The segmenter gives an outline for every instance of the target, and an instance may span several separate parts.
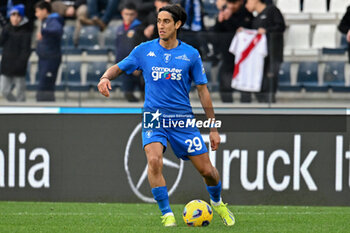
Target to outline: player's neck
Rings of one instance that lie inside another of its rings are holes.
[[[176,37],[172,38],[170,38],[167,40],[160,39],[159,41],[160,45],[166,49],[168,49],[169,50],[177,47],[179,43]]]

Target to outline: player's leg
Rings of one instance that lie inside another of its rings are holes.
[[[209,192],[211,205],[212,205],[215,211],[219,214],[223,221],[225,225],[230,226],[235,225],[235,219],[233,214],[226,206],[222,201],[221,194],[221,183],[219,175],[217,170],[211,163],[209,158],[208,153],[198,155],[194,156],[189,156],[189,158],[195,167],[203,177],[206,184],[207,190]]]
[[[159,142],[154,142],[145,146],[144,149],[146,154],[148,167],[148,178],[151,188],[165,186],[165,180],[162,174],[163,162],[162,160],[163,156],[163,145]]]
[[[219,175],[217,169],[213,166],[212,165],[209,158],[208,153],[204,153],[204,154],[193,156],[189,156],[189,158],[194,166],[202,176],[203,177],[207,187],[207,189],[210,195],[211,200],[215,202],[220,202],[221,194],[221,183]]]
[[[163,152],[164,146],[159,142],[153,142],[146,145],[144,148],[147,158],[148,168],[147,173],[148,171],[148,178],[152,191],[154,198],[157,202],[160,209],[162,213],[163,222],[164,226],[176,226],[174,215],[170,207],[167,188],[166,183],[164,177],[162,173],[163,163]]]
[[[218,172],[215,167],[213,167],[209,159],[208,152],[203,139],[198,129],[194,128],[179,129],[175,128],[168,131],[168,135],[171,146],[178,158],[186,160],[190,159],[195,167],[203,177],[208,188],[211,197],[215,202],[220,202],[221,184]]]

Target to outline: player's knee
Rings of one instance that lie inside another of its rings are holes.
[[[215,174],[214,171],[213,167],[211,167],[207,166],[209,167],[205,167],[201,169],[199,170],[201,171],[199,171],[201,175],[205,178],[210,178],[214,177]]]
[[[157,143],[151,143],[147,145],[144,148],[144,150],[147,156],[155,156],[161,152],[158,151],[162,150],[157,146]]]
[[[161,171],[162,167],[162,158],[157,156],[150,156],[148,159],[148,164],[149,168],[153,173],[157,173],[157,172]]]

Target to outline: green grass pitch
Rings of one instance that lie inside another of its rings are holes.
[[[225,227],[215,212],[211,224],[207,227],[195,228],[186,226],[182,219],[182,212],[184,205],[172,205],[178,225],[176,228],[164,228],[161,224],[160,213],[156,204],[122,204],[80,203],[61,203],[39,202],[0,202],[0,233],[27,232],[65,232],[99,232],[115,232],[119,233],[136,232],[154,233],[171,232],[208,232],[212,233],[233,232],[305,232],[350,232],[350,207],[311,207],[289,206],[229,206],[236,216],[236,224],[232,227]]]

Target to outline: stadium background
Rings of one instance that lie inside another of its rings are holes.
[[[0,174],[1,200],[117,202],[154,202],[145,175],[146,162],[141,146],[141,109],[127,108],[39,108],[34,111],[30,107],[25,114],[0,114],[1,122],[7,122],[1,127]],[[224,199],[231,204],[328,205],[349,205],[350,180],[349,169],[349,129],[347,123],[350,119],[346,109],[290,109],[258,110],[253,114],[242,108],[230,114],[228,109],[218,109],[217,119],[221,119],[224,126],[220,133],[222,140],[221,148],[216,152],[210,151],[210,158],[218,169],[222,179]],[[175,203],[184,203],[191,199],[199,198],[206,199],[206,194],[203,190],[204,184],[196,181],[201,179],[191,165],[177,160],[169,147],[165,155],[165,175],[171,195],[171,200]],[[24,110],[20,108],[1,109],[10,112]],[[208,142],[208,132],[203,131],[204,139]],[[47,114],[38,114],[39,110]]]
[[[348,60],[346,36],[338,31],[337,27],[347,8],[350,3],[345,0],[336,0],[332,1],[320,0],[316,4],[312,1],[302,1],[296,0],[290,1],[280,0],[274,2],[282,12],[287,28],[284,34],[284,59],[279,72],[279,85],[277,95],[277,104],[284,104],[298,106],[306,104],[310,106],[333,106],[346,107],[350,73]],[[117,104],[124,101],[120,80],[114,80],[111,99],[118,101],[105,100],[97,92],[96,85],[98,79],[107,67],[115,64],[115,48],[116,28],[123,23],[120,19],[113,19],[102,33],[96,26],[85,26],[80,31],[78,48],[73,45],[73,35],[76,21],[67,19],[64,26],[64,34],[62,38],[62,59],[56,83],[56,96],[58,104],[54,103],[52,105],[86,106],[106,104],[106,105]],[[38,58],[34,50],[30,57],[26,79],[28,94],[26,105],[36,105],[35,94],[37,87],[37,68]],[[220,64],[216,64],[208,56],[203,58],[204,64],[213,98],[217,103],[221,103],[218,92],[218,68]],[[204,0],[204,24],[208,29],[214,25],[217,12],[214,0]],[[213,33],[209,32],[200,32],[200,36],[208,42]],[[213,53],[213,45],[208,43],[208,54]],[[234,92],[235,101],[239,103],[239,93]],[[196,93],[192,91],[191,96],[194,100],[198,100]],[[4,101],[0,99],[2,105],[13,105]],[[35,47],[35,33],[33,33],[33,47]],[[253,98],[253,104],[257,102]]]

